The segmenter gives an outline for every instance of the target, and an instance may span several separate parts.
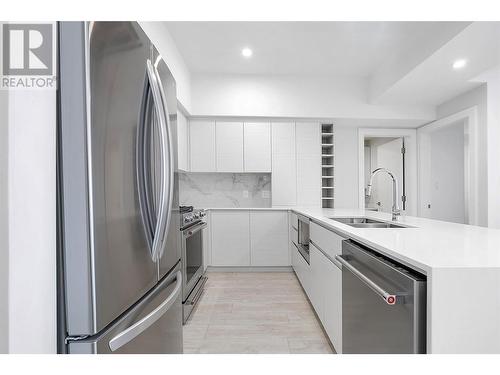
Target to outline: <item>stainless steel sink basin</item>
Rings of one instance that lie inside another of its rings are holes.
[[[386,222],[368,218],[364,217],[349,217],[337,218],[331,217],[330,219],[353,227],[360,228],[409,228],[406,226],[397,224],[390,222]]]

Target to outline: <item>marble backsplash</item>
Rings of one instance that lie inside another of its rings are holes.
[[[262,207],[262,208],[271,207],[271,173],[179,173],[180,194],[180,205],[193,205],[194,207],[205,208]]]

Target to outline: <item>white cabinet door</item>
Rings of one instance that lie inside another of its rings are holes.
[[[216,152],[215,125],[215,121],[208,121],[192,120],[189,125],[190,129],[189,133],[190,145],[190,170],[193,172],[216,172]]]
[[[250,213],[250,233],[251,255],[251,266],[290,266],[289,258],[288,235],[288,215],[286,211],[254,211]]]
[[[320,156],[313,156],[297,155],[297,206],[315,207],[319,207],[321,199],[321,168],[320,166],[321,160]]]
[[[212,240],[212,266],[250,266],[250,255],[249,216],[249,211],[213,211],[211,214]]]
[[[270,123],[244,123],[244,168],[246,172],[271,172],[271,130]]]
[[[178,169],[182,171],[189,171],[189,141],[188,122],[186,117],[178,110],[177,123],[177,141]]]
[[[310,292],[308,296],[317,314],[320,318],[324,315],[325,295],[325,290],[329,288],[328,284],[325,284],[325,280],[326,276],[324,273],[324,267],[325,257],[317,248],[310,244]]]
[[[297,171],[295,145],[295,123],[272,123],[272,200],[273,206],[293,206],[297,204]]]
[[[325,264],[324,269],[325,279],[325,283],[328,287],[324,288],[325,297],[324,302],[324,309],[323,316],[320,316],[324,327],[337,353],[342,353],[342,271],[332,262],[325,257]]]
[[[310,226],[310,240],[332,259],[335,259],[335,255],[342,255],[342,242],[345,238],[332,231],[329,230],[311,221]]]
[[[243,123],[239,122],[216,122],[216,146],[217,172],[243,172]]]
[[[296,125],[296,141],[297,175],[297,205],[302,206],[315,206],[319,207],[321,202],[321,144],[320,127],[319,123],[310,123],[298,122]]]

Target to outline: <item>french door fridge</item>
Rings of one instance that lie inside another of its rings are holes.
[[[62,351],[70,353],[182,353],[182,278],[180,270],[180,228],[176,163],[176,116],[177,106],[175,82],[165,63],[139,25],[134,22],[61,22],[59,26],[59,60],[58,192],[60,235],[59,327]]]

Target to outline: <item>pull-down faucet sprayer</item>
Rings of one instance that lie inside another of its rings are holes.
[[[369,183],[367,189],[366,196],[370,197],[372,193],[372,189],[373,179],[375,175],[379,172],[385,172],[391,177],[392,181],[393,190],[392,199],[392,221],[397,221],[397,218],[401,213],[399,206],[398,181],[397,178],[393,173],[388,170],[384,168],[377,168],[372,172]]]

